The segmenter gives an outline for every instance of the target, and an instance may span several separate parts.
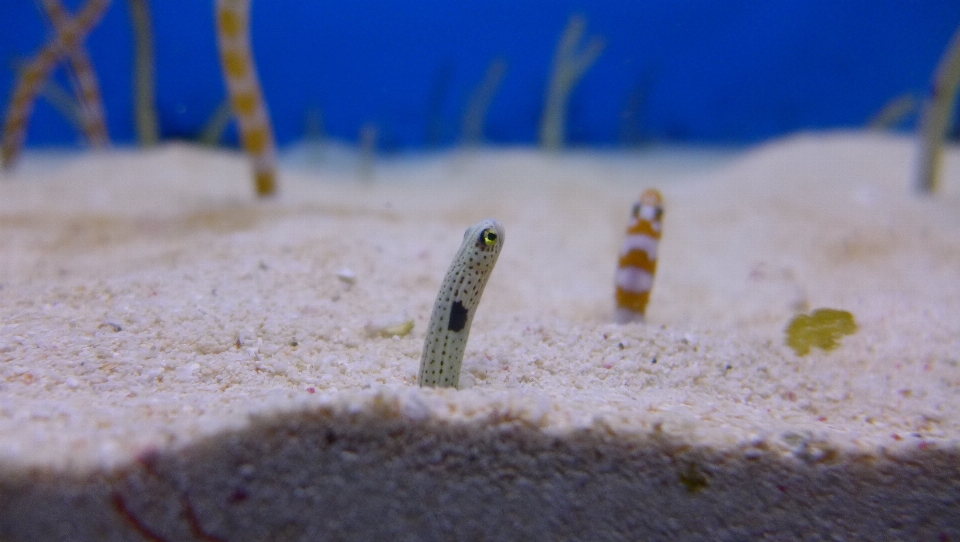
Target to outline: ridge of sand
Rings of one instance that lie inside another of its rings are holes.
[[[844,133],[792,137],[694,171],[638,155],[578,154],[556,158],[525,150],[486,151],[381,163],[369,183],[342,169],[284,170],[278,199],[254,202],[241,156],[174,145],[149,152],[117,151],[28,167],[0,178],[0,486],[1,535],[15,538],[43,532],[39,512],[67,494],[84,494],[107,508],[81,522],[79,508],[60,510],[76,524],[129,536],[142,515],[173,540],[194,528],[176,505],[184,492],[204,494],[193,506],[231,539],[284,536],[240,522],[202,474],[221,455],[247,478],[299,466],[302,480],[325,484],[338,474],[304,467],[323,455],[353,481],[328,487],[369,497],[377,484],[350,469],[351,461],[384,467],[394,450],[408,472],[446,472],[440,454],[457,454],[456,442],[491,460],[488,470],[564,448],[557,461],[578,461],[593,481],[604,477],[602,450],[651,477],[628,484],[634,474],[606,482],[658,508],[652,484],[667,469],[677,494],[711,494],[694,509],[715,523],[678,526],[650,511],[648,532],[683,536],[732,531],[722,518],[758,516],[747,508],[733,514],[724,503],[760,493],[749,482],[789,478],[806,488],[831,468],[850,478],[828,498],[784,505],[777,520],[761,515],[756,532],[792,532],[807,521],[803,505],[828,513],[857,493],[854,486],[894,482],[863,507],[854,533],[867,532],[883,499],[906,498],[899,509],[906,533],[960,530],[949,514],[924,520],[906,499],[929,511],[955,501],[960,461],[960,150],[947,153],[945,193],[933,199],[916,196],[909,185],[914,143],[906,138]],[[474,322],[460,391],[418,389],[415,384],[423,333],[439,283],[465,227],[489,215],[506,224],[507,242]],[[613,266],[632,199],[647,185],[661,188],[667,206],[658,275],[646,325],[610,324]],[[820,306],[850,310],[860,329],[833,352],[798,357],[783,344],[783,330],[792,315]],[[364,332],[366,322],[405,313],[417,323],[408,337],[373,338]],[[289,522],[306,524],[298,533],[343,532],[291,512]],[[438,525],[398,522],[394,535]],[[256,494],[264,515],[282,503]],[[282,426],[301,444],[275,444]],[[287,464],[269,457],[276,449],[295,450]],[[343,267],[357,273],[354,285],[337,278]],[[173,486],[150,489],[150,472]],[[454,507],[451,515],[484,522],[469,511]],[[567,481],[570,470],[549,471]],[[547,501],[540,513],[558,513]]]

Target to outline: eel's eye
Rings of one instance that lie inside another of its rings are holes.
[[[484,243],[488,246],[492,246],[496,243],[498,236],[496,232],[489,229],[484,232],[483,237]]]

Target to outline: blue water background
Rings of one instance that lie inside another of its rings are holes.
[[[255,0],[252,9],[252,38],[255,55],[278,141],[284,145],[305,137],[309,116],[320,112],[324,136],[356,143],[361,126],[371,123],[378,127],[382,150],[405,150],[459,145],[461,117],[470,95],[494,58],[503,58],[509,68],[489,111],[485,134],[491,144],[535,144],[555,45],[572,13],[588,19],[587,37],[602,36],[607,48],[570,97],[567,137],[570,145],[612,147],[649,142],[708,143],[751,143],[801,130],[862,127],[891,99],[906,93],[925,98],[935,65],[960,21],[960,0],[801,0],[543,1],[357,0],[346,2]],[[156,52],[156,102],[163,139],[195,139],[225,96],[216,47],[212,1],[151,0]],[[133,39],[129,6],[125,0],[116,0],[86,43],[101,82],[112,140],[134,144]],[[0,97],[5,107],[11,93],[16,62],[30,58],[50,37],[42,12],[32,0],[0,1]],[[74,144],[83,139],[62,114],[42,98],[37,103],[27,139],[30,146]],[[237,144],[233,127],[224,137],[225,145]],[[58,70],[57,81],[69,88],[63,68]],[[912,129],[916,114],[907,118],[901,129]],[[82,2],[69,0],[64,3],[75,12]]]

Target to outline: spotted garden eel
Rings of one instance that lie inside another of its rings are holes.
[[[486,219],[472,226],[465,232],[463,242],[444,279],[433,308],[422,354],[418,381],[420,386],[443,387],[458,387],[464,351],[475,312],[504,242],[504,227],[495,219]]]

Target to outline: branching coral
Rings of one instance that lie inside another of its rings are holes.
[[[917,98],[911,93],[907,93],[889,100],[872,119],[868,122],[868,129],[876,131],[883,131],[892,129],[898,126],[910,115],[914,112],[917,107]]]
[[[542,147],[549,150],[559,150],[564,145],[566,116],[570,94],[575,86],[600,55],[605,47],[604,39],[595,36],[586,47],[581,50],[580,46],[586,26],[586,19],[582,16],[576,15],[571,17],[555,52],[551,80],[547,89],[546,103],[540,130],[540,142]]]
[[[55,29],[54,36],[26,66],[19,74],[7,111],[0,154],[0,163],[5,167],[12,167],[18,158],[24,142],[34,102],[50,75],[61,59],[69,58],[76,77],[75,85],[79,100],[82,122],[87,136],[92,146],[101,147],[107,144],[108,136],[105,124],[99,85],[88,56],[82,44],[89,33],[99,23],[111,0],[90,0],[72,20],[58,0],[43,0],[42,4],[47,12]]]
[[[98,148],[106,146],[109,140],[106,124],[99,83],[88,54],[82,44],[78,42],[63,52],[70,62],[74,73],[75,94],[77,95],[83,127],[88,139],[93,147]],[[59,0],[43,0],[42,3],[57,34],[66,35],[71,32],[70,25],[72,21]]]
[[[54,78],[48,78],[38,93],[38,97],[43,99],[52,106],[68,120],[80,134],[84,132],[84,126],[79,103],[75,95],[60,84]],[[14,66],[17,73],[22,72],[25,67],[25,62]]]
[[[482,81],[471,96],[464,114],[462,122],[462,138],[464,144],[473,146],[478,145],[483,141],[483,131],[485,122],[490,105],[499,89],[507,69],[507,65],[504,60],[499,58],[492,61],[488,67]]]
[[[925,106],[920,131],[918,174],[916,183],[918,189],[924,192],[931,193],[937,190],[940,164],[942,159],[942,150],[943,142],[949,126],[960,85],[960,27],[953,35],[937,67],[929,98]]]
[[[251,51],[249,22],[250,0],[216,0],[217,33],[220,49],[222,67],[234,114],[239,126],[243,146],[253,163],[256,192],[259,196],[272,195],[276,190],[276,150],[270,117],[262,92]]]
[[[212,147],[219,145],[224,133],[233,117],[233,114],[229,99],[222,101],[207,120],[197,139],[200,144]]]

